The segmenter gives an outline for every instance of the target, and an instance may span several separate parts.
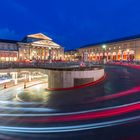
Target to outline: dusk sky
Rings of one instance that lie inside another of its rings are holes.
[[[118,38],[138,34],[140,34],[140,0],[0,0],[0,14],[1,12],[0,21],[0,38],[7,39],[21,40],[24,36],[28,34],[32,34],[41,32],[52,38],[56,42],[61,45],[67,50],[77,48],[85,45],[94,43]]]

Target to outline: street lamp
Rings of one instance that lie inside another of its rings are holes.
[[[107,49],[105,48],[108,46],[104,45],[102,47],[103,49]]]
[[[127,49],[128,54],[129,53],[129,49]]]
[[[106,47],[108,46],[104,45],[102,46],[103,52],[103,62],[104,64],[106,60],[104,59],[106,59],[105,56]]]

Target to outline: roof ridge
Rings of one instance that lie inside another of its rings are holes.
[[[134,35],[123,37],[118,38],[104,41],[99,42],[91,44],[88,44],[81,47],[79,48],[83,48],[93,46],[100,45],[103,44],[101,45],[105,44],[114,43],[112,42],[116,43],[114,42],[120,42],[126,40],[131,40],[135,39],[140,38],[140,34],[135,34],[137,35]]]

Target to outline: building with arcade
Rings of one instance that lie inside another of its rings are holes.
[[[84,46],[80,48],[78,48],[78,51],[81,55],[84,60],[86,56],[86,60],[91,61],[99,61],[103,59],[104,58],[106,58],[107,61],[114,60],[140,60],[140,35],[133,35],[135,36],[126,37],[109,41],[103,42],[98,43]]]

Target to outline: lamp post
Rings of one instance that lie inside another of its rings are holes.
[[[104,45],[102,46],[103,52],[103,63],[106,63],[106,58],[105,54],[106,48],[108,46]]]

